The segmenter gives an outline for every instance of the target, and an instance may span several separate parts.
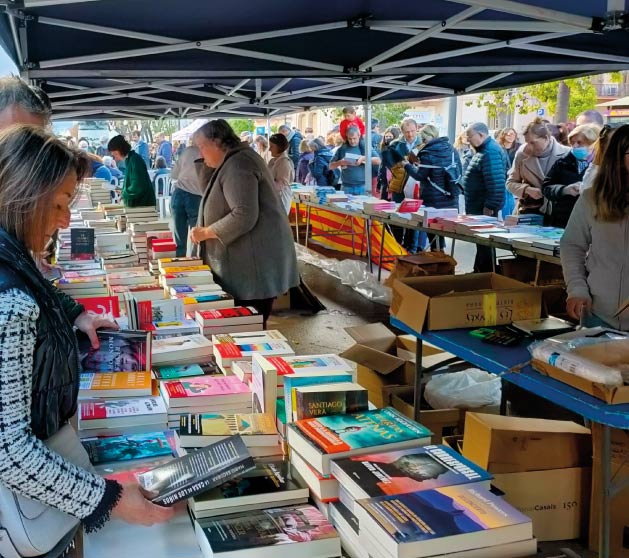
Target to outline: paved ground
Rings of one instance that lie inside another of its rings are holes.
[[[340,281],[312,265],[300,263],[302,277],[327,308],[315,315],[306,312],[292,311],[281,311],[272,316],[268,327],[280,330],[294,346],[298,354],[337,353],[349,347],[353,342],[344,330],[345,327],[382,321],[386,323],[388,319],[388,307],[370,301],[349,287],[342,285]],[[596,555],[587,551],[584,545],[575,542],[541,543],[538,558],[592,558]],[[455,246],[454,256],[458,263],[457,273],[472,272],[475,250],[473,245],[458,242]],[[347,257],[328,251],[320,250],[328,257]],[[564,552],[565,547],[570,550]]]

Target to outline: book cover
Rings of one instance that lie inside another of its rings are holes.
[[[230,358],[230,359],[246,357],[250,357],[254,354],[268,355],[279,354],[292,354],[293,351],[289,344],[283,341],[276,341],[274,342],[248,343],[220,343],[214,346],[214,350],[223,358]]]
[[[487,481],[491,479],[491,475],[450,448],[443,445],[431,445],[417,448],[352,457],[335,461],[332,466],[333,474],[336,470],[337,477],[346,476],[355,484],[362,497],[374,497],[384,495],[392,495],[457,485]]]
[[[187,353],[191,352],[195,355],[198,350],[211,355],[212,345],[204,336],[197,334],[193,335],[156,340],[153,344],[153,349],[152,351],[153,357],[158,356],[180,357]]]
[[[243,474],[255,467],[254,461],[240,436],[232,436],[174,460],[162,466],[138,475],[138,481],[145,490],[156,494],[152,499],[153,503],[168,506],[206,491]]]
[[[205,325],[206,322],[211,322],[207,325],[213,325],[215,321],[231,319],[245,319],[260,316],[260,314],[252,307],[248,307],[238,306],[240,307],[235,307],[223,309],[216,309],[201,311],[197,311],[197,320]]]
[[[110,330],[98,330],[97,333],[100,344],[98,349],[93,348],[89,339],[85,334],[78,332],[80,361],[83,371],[90,372],[133,372],[150,370],[151,352],[151,334],[144,331],[122,330],[118,331]]]
[[[295,392],[293,415],[297,420],[336,414],[355,413],[368,410],[368,392],[365,388],[351,389],[358,384],[341,383],[329,389],[322,389],[329,386],[316,387],[312,390],[305,388],[296,388]]]
[[[321,374],[335,372],[352,372],[352,368],[350,364],[341,357],[333,354],[323,354],[319,355],[292,356],[276,357],[268,357],[269,362],[275,366],[277,370],[278,376],[297,374],[307,375],[310,374]]]
[[[86,372],[80,374],[79,395],[91,395],[103,397],[107,397],[106,392],[120,392],[119,398],[129,395],[139,395],[134,392],[145,392],[141,395],[151,395],[152,379],[150,371],[140,371],[136,372],[115,372],[111,373],[107,372],[94,373]]]
[[[182,378],[208,375],[219,374],[223,376],[211,356],[208,362],[197,364],[190,364],[166,366],[157,366],[153,367],[153,372],[157,380],[176,380]]]
[[[92,464],[124,461],[162,456],[173,455],[172,445],[175,440],[169,440],[166,432],[155,432],[143,434],[133,434],[122,436],[106,437],[80,440],[86,450]]]
[[[176,299],[164,299],[166,300],[154,301],[152,303],[152,322],[173,322],[182,321],[185,317],[184,304],[182,300]]]
[[[228,436],[237,434],[246,437],[260,435],[277,435],[275,421],[272,415],[263,413],[245,414],[224,414],[206,413],[204,414],[192,414],[180,416],[180,423],[179,434],[181,438],[188,436]]]
[[[287,507],[253,511],[230,515],[216,519],[199,520],[196,525],[197,535],[205,538],[214,556],[237,551],[250,551],[254,552],[255,548],[261,547],[320,541],[327,539],[335,539],[338,546],[338,554],[328,554],[340,556],[340,543],[335,529],[317,508],[309,505],[300,505]]]
[[[503,498],[495,495],[485,488],[465,485],[440,488],[398,495],[388,495],[359,501],[360,506],[399,544],[417,542],[482,531],[490,531],[497,528],[530,523],[530,519],[505,502]],[[443,548],[444,552],[453,551]]]
[[[71,260],[78,260],[93,259],[95,252],[95,230],[92,228],[72,228],[70,231],[71,240],[70,245]]]
[[[285,375],[282,377],[284,382],[284,398],[286,414],[286,420],[289,424],[294,421],[292,411],[293,407],[292,403],[296,387],[301,386],[348,382],[352,382],[352,375],[349,371],[342,373],[333,373],[322,375],[307,375],[303,376]]]
[[[265,496],[278,504],[278,496],[282,494],[286,497],[291,498],[300,497],[290,493],[299,493],[306,501],[308,497],[308,489],[302,487],[290,477],[290,463],[286,460],[279,460],[266,463],[259,463],[250,471],[241,476],[226,482],[217,487],[195,497],[192,506],[193,512],[205,509],[210,509],[227,500],[230,506],[244,505],[253,502],[263,503],[264,499],[259,496]]]
[[[331,454],[344,452],[392,443],[398,443],[410,440],[429,437],[432,433],[421,425],[407,418],[393,408],[380,409],[351,414],[326,416],[298,421],[294,423],[295,427],[324,453]]]
[[[109,316],[115,318],[120,317],[120,313],[119,298],[116,296],[105,296],[103,297],[97,297],[75,298],[76,302],[83,305],[86,311],[102,316]]]
[[[167,410],[162,397],[141,397],[132,399],[114,399],[103,401],[98,401],[82,402],[80,405],[79,415],[81,421],[85,421],[105,419],[110,419],[122,417],[132,417],[142,415],[155,415],[166,414]]]
[[[161,387],[163,391],[165,390],[170,399],[180,399],[204,397],[220,396],[250,393],[248,386],[234,376],[203,376],[184,380],[169,381],[162,383]]]
[[[197,296],[183,296],[177,295],[178,298],[183,301],[184,305],[192,305],[204,303],[209,302],[213,302],[227,300],[231,299],[232,297],[226,293],[222,291],[217,291],[216,293],[208,294],[201,294]]]

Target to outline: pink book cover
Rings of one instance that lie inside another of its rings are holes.
[[[246,393],[250,393],[248,386],[235,376],[217,377],[209,377],[196,377],[184,380],[166,382],[162,385],[167,391],[170,398],[180,398],[233,395]]]

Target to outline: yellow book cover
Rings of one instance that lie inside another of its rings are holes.
[[[194,272],[205,271],[210,271],[210,267],[207,265],[199,265],[197,266],[193,266],[173,267],[165,268],[160,270],[160,273],[163,275],[175,273]]]
[[[95,395],[99,395],[101,392],[114,391],[123,392],[140,390],[149,394],[152,392],[152,379],[150,371],[139,371],[135,372],[92,373],[82,373],[80,383],[80,392],[96,392]]]

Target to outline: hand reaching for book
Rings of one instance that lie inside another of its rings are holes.
[[[176,507],[165,507],[157,505],[149,501],[138,484],[124,484],[120,500],[116,506],[112,511],[112,518],[119,519],[129,523],[149,526],[171,520],[177,512]]]
[[[109,329],[119,329],[117,324],[108,318],[85,311],[78,316],[74,322],[74,326],[88,336],[94,349],[98,349],[100,345],[97,334],[97,330],[102,328]]]

